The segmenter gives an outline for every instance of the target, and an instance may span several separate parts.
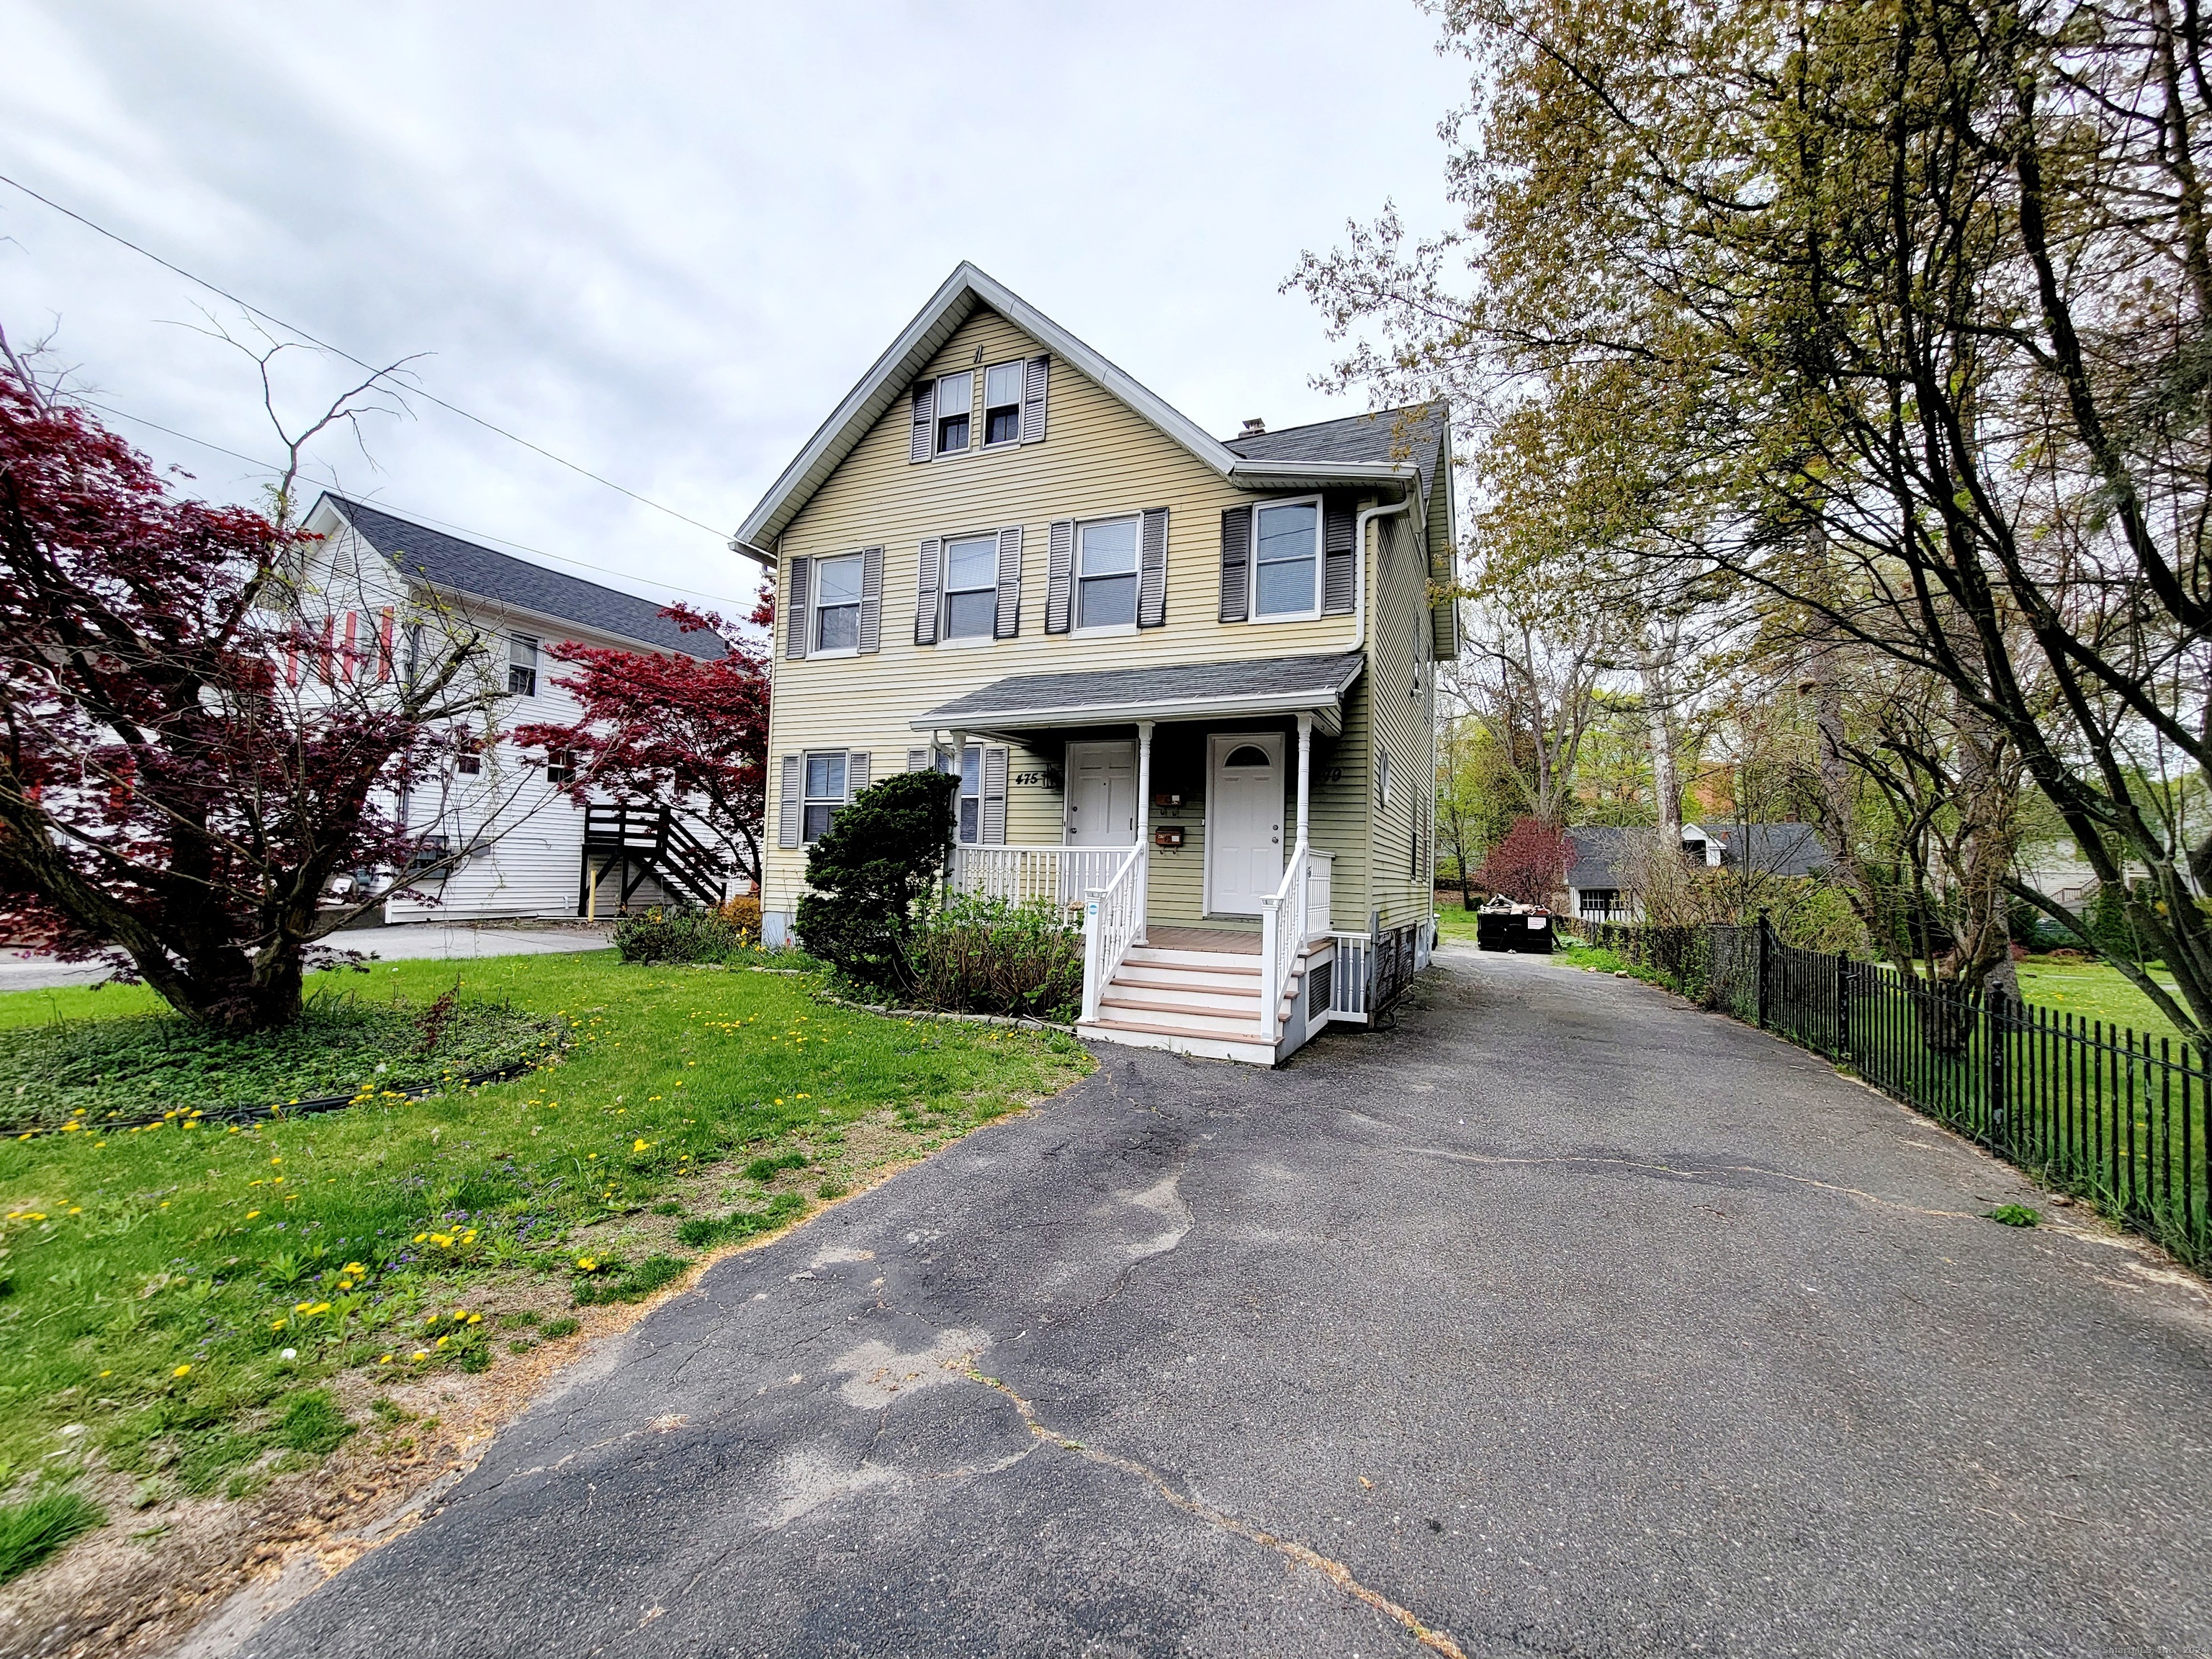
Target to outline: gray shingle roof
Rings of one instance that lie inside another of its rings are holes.
[[[1026,726],[1135,719],[1139,710],[1189,708],[1188,713],[1280,712],[1303,708],[1334,709],[1363,668],[1362,653],[1353,653],[1016,676],[995,682],[917,716],[912,724],[917,730]]]
[[[1784,877],[1803,877],[1826,871],[1833,862],[1814,825],[1799,823],[1702,825],[1707,835],[1719,838],[1723,847],[1723,867]],[[1640,848],[1650,845],[1657,832],[1649,828],[1593,825],[1577,828],[1567,832],[1577,854],[1565,884],[1577,890],[1634,888],[1636,857]]]
[[[1235,453],[1246,459],[1303,462],[1384,462],[1410,459],[1420,468],[1425,496],[1433,489],[1448,409],[1442,403],[1389,410],[1229,440],[1226,446]]]
[[[525,609],[652,647],[702,658],[720,658],[724,650],[714,634],[684,632],[658,603],[534,564],[337,495],[325,496],[369,544],[405,574],[457,593]]]

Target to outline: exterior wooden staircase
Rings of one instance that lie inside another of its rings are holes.
[[[721,860],[685,825],[672,808],[662,806],[593,804],[586,807],[578,915],[591,915],[599,901],[599,888],[617,865],[621,866],[621,884],[615,908],[624,910],[648,876],[670,896],[708,907],[720,906],[726,894]]]

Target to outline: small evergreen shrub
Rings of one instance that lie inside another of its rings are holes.
[[[657,907],[618,921],[611,937],[623,962],[641,964],[708,963],[722,961],[749,943],[720,910],[665,910]]]
[[[797,902],[793,920],[805,948],[854,981],[903,994],[912,985],[905,951],[917,904],[927,901],[943,874],[953,836],[953,805],[958,780],[936,771],[895,774],[864,791],[839,811],[811,850],[807,867],[808,892]]]
[[[1058,908],[1045,903],[1012,904],[1004,900],[963,894],[915,920],[907,944],[907,961],[915,1002],[921,1006],[949,1011],[1006,1014],[1044,1019],[1070,1016],[1079,1006],[1083,978],[1082,933],[1070,927]]]

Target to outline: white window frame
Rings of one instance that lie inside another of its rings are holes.
[[[981,380],[984,389],[980,423],[970,427],[981,439],[980,448],[994,451],[1018,447],[1022,441],[1023,414],[1026,401],[1027,358],[1018,358],[1006,362],[985,364],[982,368]],[[990,404],[988,397],[989,379],[994,369],[1011,368],[1014,373],[1017,394],[1011,406],[1014,411],[1013,436],[993,443],[988,437],[988,416],[992,408],[1005,408],[1010,405]]]
[[[954,801],[956,842],[963,847],[981,845],[984,811],[984,751],[981,744],[971,744],[950,758],[949,770],[959,783]],[[971,836],[962,809],[969,799],[975,800],[975,822]],[[971,794],[968,764],[969,756],[974,757],[974,787]]]
[[[1072,633],[1091,636],[1133,635],[1139,631],[1136,617],[1142,601],[1143,553],[1143,516],[1140,513],[1104,515],[1076,522],[1071,575],[1073,588],[1070,595]],[[1084,620],[1084,536],[1088,529],[1125,523],[1133,526],[1133,566],[1128,573],[1106,573],[1115,579],[1126,574],[1132,585],[1132,614],[1129,622],[1086,624]]]
[[[945,459],[972,453],[976,447],[978,430],[975,398],[975,371],[972,368],[938,376],[933,385],[931,440],[932,460]],[[946,422],[953,417],[944,411],[944,386],[955,382],[965,382],[969,387],[969,406],[964,413],[967,422],[967,442],[959,447],[948,449],[941,447]]]
[[[940,581],[939,628],[939,643],[957,648],[988,645],[996,637],[996,595],[998,582],[998,532],[982,531],[942,537],[939,557]],[[952,586],[951,581],[953,546],[961,543],[987,543],[990,549],[990,579],[988,587],[957,590],[965,592],[988,591],[994,595],[992,619],[981,634],[955,636],[951,631]]]
[[[1248,616],[1254,623],[1284,623],[1317,619],[1321,617],[1325,582],[1325,515],[1321,495],[1267,500],[1255,504],[1252,521],[1249,579]],[[1262,612],[1259,605],[1262,515],[1270,510],[1310,504],[1313,511],[1313,576],[1310,608],[1297,611]]]
[[[534,697],[538,693],[538,672],[541,643],[539,637],[520,633],[511,633],[507,637],[507,696]],[[526,650],[527,661],[517,661],[518,650]],[[518,674],[526,676],[526,683],[519,686],[515,681]]]
[[[807,619],[809,657],[836,659],[857,655],[860,613],[865,603],[865,555],[859,552],[816,558],[811,576],[810,614]],[[860,578],[856,599],[848,605],[842,602],[838,606],[825,606],[818,602],[823,588],[822,574],[825,568],[849,562]],[[822,623],[827,611],[849,609],[854,612],[855,642],[852,647],[826,647],[822,643]]]
[[[818,836],[809,833],[809,809],[818,805],[830,809],[824,825],[834,821],[835,811],[849,802],[851,792],[850,751],[843,749],[802,751],[800,768],[800,845],[811,846]],[[835,759],[838,764],[839,793],[833,796],[811,794],[812,762],[817,758]]]

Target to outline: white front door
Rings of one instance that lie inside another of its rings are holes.
[[[1283,737],[1279,734],[1212,734],[1209,738],[1210,781],[1206,811],[1207,911],[1218,915],[1259,915],[1263,899],[1276,893],[1284,869]]]
[[[1136,745],[1130,742],[1078,742],[1068,744],[1066,774],[1066,816],[1064,842],[1067,845],[1127,847],[1136,842]]]

